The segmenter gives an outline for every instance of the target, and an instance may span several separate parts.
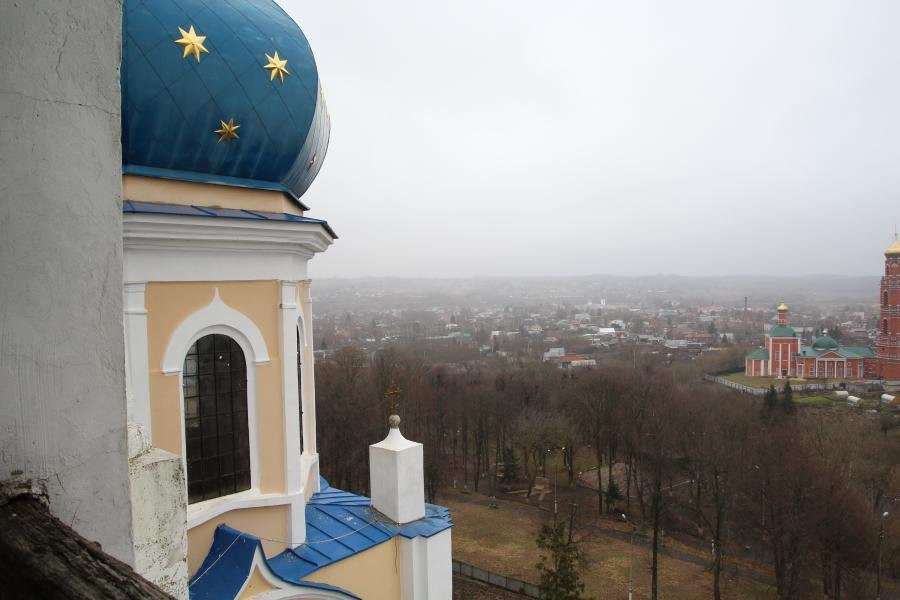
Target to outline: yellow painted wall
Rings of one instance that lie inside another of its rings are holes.
[[[284,431],[281,364],[278,321],[279,285],[277,281],[248,281],[244,282],[151,282],[146,285],[145,298],[148,322],[149,383],[153,445],[181,456],[184,427],[181,416],[179,381],[178,375],[164,375],[161,370],[163,356],[173,332],[188,316],[210,304],[216,287],[223,302],[251,319],[262,333],[268,350],[270,363],[255,366],[257,415],[259,447],[260,489],[261,493],[282,493],[286,491],[284,477]]]
[[[219,524],[224,523],[235,529],[257,536],[279,541],[261,540],[266,558],[279,554],[289,545],[283,541],[289,539],[289,510],[287,505],[249,508],[226,512],[211,520],[188,530],[188,570],[190,575],[194,574],[201,565],[208,553],[212,543],[214,531]]]
[[[284,213],[299,215],[303,214],[298,204],[286,194],[278,191],[254,189],[214,184],[189,182],[131,175],[123,175],[123,199],[147,202],[254,210],[267,212]]]
[[[276,589],[262,576],[257,568],[254,568],[247,584],[243,591],[239,597],[239,600],[247,600],[256,596]]]
[[[347,590],[367,600],[398,600],[401,596],[400,556],[399,551],[398,538],[394,537],[366,551],[349,557],[320,569],[304,578],[304,580],[333,585]]]

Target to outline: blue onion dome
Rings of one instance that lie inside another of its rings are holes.
[[[830,350],[837,349],[839,345],[835,339],[827,335],[822,336],[818,337],[813,341],[813,350]]]
[[[298,201],[317,175],[328,147],[330,123],[312,50],[299,26],[272,0],[125,0],[122,77],[122,133],[123,173],[130,174],[283,191]]]

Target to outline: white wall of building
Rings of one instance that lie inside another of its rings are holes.
[[[126,438],[122,304],[122,242],[119,68],[122,18],[120,1],[30,0],[0,3],[0,161],[4,186],[0,211],[0,479],[18,470],[47,482],[52,513],[111,554],[129,563],[133,561]]]
[[[402,600],[450,600],[452,596],[452,556],[451,529],[447,529],[430,537],[400,538],[400,554],[402,585],[401,592]]]

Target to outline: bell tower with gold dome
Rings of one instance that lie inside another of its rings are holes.
[[[880,293],[880,310],[879,329],[876,346],[876,354],[880,370],[880,377],[889,385],[900,385],[900,241],[895,233],[893,242],[885,251],[885,273],[881,280]]]
[[[443,508],[423,504],[416,516],[397,524],[366,499],[332,488],[320,477],[316,435],[310,260],[337,239],[328,222],[308,216],[302,198],[320,170],[328,148],[330,120],[312,51],[300,27],[272,0],[125,0],[123,9],[122,128],[124,303],[127,408],[136,570],[177,597],[450,598],[450,514]]]

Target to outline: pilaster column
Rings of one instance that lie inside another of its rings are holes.
[[[296,544],[305,540],[305,503],[302,493],[302,466],[300,434],[301,417],[298,382],[297,352],[298,340],[298,322],[300,314],[298,302],[298,284],[292,281],[282,281],[280,285],[280,335],[282,363],[282,389],[284,422],[285,480],[285,491],[292,499],[290,505],[290,528],[289,539]]]
[[[145,305],[145,282],[125,282],[123,292],[123,318],[125,345],[127,421],[141,426],[147,434],[149,439],[152,439],[151,416],[149,401],[149,372],[147,318],[147,311]]]
[[[314,363],[314,354],[312,320],[312,311],[310,289],[310,280],[305,280],[298,283],[300,310],[303,338],[301,370],[302,368],[302,388],[301,392],[302,404],[303,440],[303,453],[309,455],[317,454],[316,433]]]

